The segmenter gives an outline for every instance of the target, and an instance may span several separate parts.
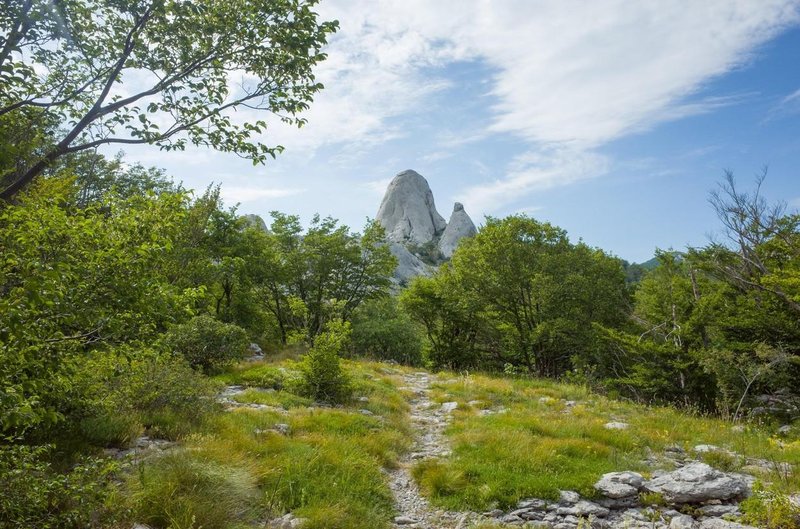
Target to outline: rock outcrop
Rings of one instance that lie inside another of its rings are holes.
[[[400,173],[391,181],[378,211],[376,219],[381,223],[386,230],[388,239],[394,242],[421,245],[426,244],[442,234],[446,227],[446,222],[436,209],[432,192],[425,178],[413,170],[407,170]]]
[[[406,170],[396,175],[389,185],[376,215],[376,220],[385,228],[391,251],[398,261],[398,266],[395,273],[395,280],[403,285],[415,276],[431,274],[435,267],[451,257],[461,239],[474,235],[477,231],[474,224],[467,214],[462,204],[456,203],[448,224],[436,209],[433,194],[426,179],[414,170]]]
[[[456,201],[453,211],[439,242],[439,248],[442,254],[446,258],[451,258],[454,252],[462,238],[474,236],[477,232],[476,227],[464,209],[464,205]]]
[[[254,214],[243,214],[242,217],[248,227],[254,227],[259,229],[265,232],[268,232],[268,228],[265,222],[261,216]]]
[[[418,257],[410,252],[403,244],[396,242],[390,242],[389,247],[392,254],[394,255],[398,262],[394,277],[400,284],[405,284],[413,278],[422,275],[430,275],[432,271],[432,267],[426,264]]]
[[[674,471],[655,478],[645,483],[644,488],[649,491],[661,494],[668,503],[699,503],[711,500],[727,500],[745,497],[749,492],[749,486],[745,479],[740,475],[724,473],[715,469],[704,463],[694,462]]]

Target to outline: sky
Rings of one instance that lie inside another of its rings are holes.
[[[306,221],[315,213],[334,216],[357,231],[375,215],[388,182],[399,172],[412,168],[428,179],[440,213],[447,219],[459,200],[478,226],[485,217],[523,213],[566,229],[573,241],[581,240],[634,263],[648,260],[656,250],[705,244],[720,229],[707,198],[729,168],[746,189],[766,166],[765,197],[800,209],[800,0],[499,0],[322,0],[317,9],[322,19],[340,21],[340,31],[329,40],[327,60],[315,72],[325,87],[305,116],[309,123],[300,129],[287,128],[267,115],[252,114],[273,124],[263,141],[286,148],[278,159],[258,167],[233,155],[195,148],[168,154],[146,145],[127,149],[127,160],[160,167],[188,187],[200,190],[212,182],[221,183],[225,203],[266,218],[272,209],[299,215]]]

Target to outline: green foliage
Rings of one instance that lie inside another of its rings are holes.
[[[314,217],[307,231],[303,233],[299,218],[272,212],[273,220],[268,233],[258,230],[251,230],[249,244],[255,257],[248,265],[250,277],[261,302],[275,318],[281,342],[285,344],[301,341],[310,344],[330,320],[340,319],[349,320],[358,306],[366,300],[385,295],[388,290],[396,262],[385,242],[385,232],[378,223],[369,221],[362,234],[350,233],[348,226],[340,226],[335,219]]]
[[[432,240],[425,243],[419,244],[408,244],[407,249],[413,254],[417,256],[425,263],[429,265],[436,266],[440,264],[445,260],[439,248],[436,240]]]
[[[591,323],[599,323],[615,326],[624,321],[628,304],[628,296],[621,262],[581,243],[574,245],[569,242],[564,231],[523,216],[513,216],[500,220],[490,218],[477,236],[464,240],[453,256],[449,266],[443,266],[434,277],[415,280],[401,299],[407,311],[424,325],[432,345],[432,359],[436,364],[458,367],[478,364],[499,369],[507,363],[540,375],[559,376],[572,367],[573,363],[586,361],[599,345]]]
[[[792,503],[786,494],[765,486],[759,482],[755,485],[752,495],[740,503],[740,507],[743,513],[742,521],[747,524],[766,529],[800,529],[800,507]]]
[[[0,526],[9,529],[97,529],[108,527],[120,516],[120,505],[112,506],[116,492],[111,480],[116,465],[106,460],[86,459],[65,472],[58,472],[48,461],[48,447],[8,446],[0,445],[0,490],[4,491],[0,497]]]
[[[222,322],[206,315],[201,315],[195,317],[187,322],[173,326],[164,336],[164,343],[170,350],[183,356],[192,366],[201,368],[207,371],[218,369],[244,357],[248,344],[248,339],[246,331],[236,325]]]
[[[175,439],[182,437],[196,427],[215,406],[213,398],[217,391],[216,385],[194,370],[180,357],[148,351],[122,351],[111,353],[96,354],[80,360],[75,367],[72,387],[65,400],[68,405],[62,412],[78,425],[79,432],[89,442],[102,446],[125,446],[140,432],[146,429],[149,435],[160,438]]]
[[[422,342],[420,330],[407,314],[399,308],[396,298],[392,297],[385,297],[368,301],[360,306],[354,313],[352,325],[352,343],[354,352],[359,355],[370,356],[382,360],[391,360],[410,365],[419,365],[422,360]]]
[[[241,105],[276,115],[281,121],[299,126],[306,122],[299,114],[308,109],[314,95],[322,88],[313,75],[313,67],[327,57],[321,50],[338,23],[319,21],[312,1],[238,1],[234,4],[215,2],[193,5],[177,0],[168,0],[144,4],[83,0],[60,3],[38,0],[29,2],[5,2],[0,5],[0,33],[7,36],[0,51],[0,114],[8,114],[12,120],[30,122],[40,113],[35,130],[46,130],[49,142],[25,144],[25,165],[0,167],[0,183],[14,181],[0,193],[0,198],[9,199],[55,160],[72,153],[91,150],[104,144],[131,143],[156,144],[163,150],[183,150],[189,143],[235,153],[259,163],[281,151],[282,147],[269,147],[259,140],[267,125],[265,121],[243,122],[233,119],[233,111]],[[232,91],[228,75],[232,71],[244,72],[245,85]],[[159,79],[151,86],[129,84],[131,78]],[[123,96],[109,89],[116,83],[124,83]]]
[[[187,200],[186,195],[166,193],[120,199],[110,195],[103,206],[74,207],[75,189],[69,180],[49,178],[21,197],[18,204],[0,209],[0,311],[4,316],[0,322],[0,383],[6,389],[0,399],[0,430],[9,433],[20,433],[37,426],[51,424],[60,420],[57,408],[69,386],[69,360],[89,350],[136,340],[151,340],[168,322],[179,321],[189,316],[201,290],[195,287],[178,285],[170,280],[177,271],[176,259],[181,242],[180,236]]]
[[[325,330],[316,337],[314,345],[304,356],[300,367],[302,375],[301,390],[303,394],[324,402],[337,403],[343,402],[349,398],[352,393],[349,378],[341,367],[340,356],[344,351],[350,338],[351,329],[349,322],[334,321],[328,323]]]

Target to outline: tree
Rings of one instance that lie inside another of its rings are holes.
[[[765,169],[756,179],[755,191],[749,193],[738,190],[732,171],[726,171],[724,180],[717,191],[711,194],[710,201],[723,225],[730,246],[715,242],[707,249],[716,272],[733,286],[743,291],[756,290],[776,297],[800,317],[800,226],[800,215],[786,215],[786,203],[778,202],[770,205],[761,194],[761,189],[767,173]]]
[[[0,198],[8,200],[61,157],[111,144],[154,144],[165,150],[182,150],[190,143],[240,155],[260,164],[283,149],[261,143],[267,122],[242,120],[233,113],[244,108],[270,112],[283,121],[300,126],[306,121],[300,116],[323,86],[314,79],[313,67],[326,58],[321,49],[338,22],[320,22],[313,8],[318,0],[133,0],[125,3],[108,0],[10,0],[0,4],[0,120],[36,124],[35,131],[48,130],[48,141],[32,144],[25,162],[0,166]],[[10,143],[4,135],[0,144]]]
[[[465,289],[481,299],[484,304],[482,311],[500,335],[502,361],[523,367],[541,376],[558,376],[571,366],[573,357],[584,355],[591,348],[594,337],[591,322],[615,325],[624,319],[628,306],[624,274],[621,262],[583,244],[572,245],[562,229],[523,216],[512,216],[501,220],[489,219],[479,234],[463,243],[452,258],[453,269]]]
[[[391,360],[410,365],[420,365],[422,358],[422,343],[421,334],[417,324],[413,322],[408,314],[401,310],[395,297],[391,296],[374,299],[362,304],[354,313],[352,325],[352,340],[353,348],[356,354],[368,356],[383,360]]]
[[[335,219],[315,216],[304,234],[298,217],[272,212],[273,219],[269,233],[252,234],[262,240],[258,244],[260,252],[252,267],[253,280],[265,305],[277,320],[282,342],[287,343],[291,333],[302,332],[308,342],[313,342],[315,336],[321,332],[327,322],[336,319],[350,320],[354,310],[365,300],[383,295],[387,292],[396,262],[387,245],[383,228],[376,221],[368,222],[362,234],[351,233],[347,226],[339,225]]]

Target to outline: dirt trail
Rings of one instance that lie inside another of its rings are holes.
[[[397,513],[393,526],[397,528],[405,527],[423,529],[465,529],[471,521],[478,517],[472,513],[452,512],[444,511],[430,505],[420,492],[411,474],[411,467],[421,459],[444,457],[450,453],[443,433],[453,407],[446,405],[434,405],[428,396],[431,382],[436,380],[436,376],[425,372],[404,375],[405,386],[415,394],[411,402],[410,416],[415,432],[415,442],[412,451],[401,459],[399,468],[389,472],[389,485],[394,495]]]

